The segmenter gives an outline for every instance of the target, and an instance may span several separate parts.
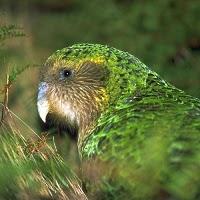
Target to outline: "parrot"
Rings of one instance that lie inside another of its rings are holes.
[[[200,199],[200,100],[187,94],[166,81],[137,58],[131,54],[106,45],[98,44],[83,43],[70,46],[57,51],[50,56],[41,68],[38,90],[37,105],[39,115],[43,122],[47,123],[51,121],[55,127],[61,127],[76,140],[81,162],[81,178],[84,190],[89,199],[112,199],[116,200],[129,199],[144,199],[173,200],[186,199],[195,200]]]

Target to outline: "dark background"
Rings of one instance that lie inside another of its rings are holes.
[[[200,97],[200,0],[194,0],[187,1],[183,0],[158,0],[154,1],[136,0],[56,0],[20,0],[16,1],[8,0],[0,1],[0,25],[13,24],[17,25],[25,34],[25,36],[6,40],[1,44],[0,53],[0,77],[2,88],[5,81],[5,73],[15,67],[20,67],[29,64],[37,64],[41,65],[47,58],[52,53],[56,50],[63,48],[72,44],[85,42],[106,44],[131,53],[137,57],[147,65],[158,73],[165,79],[179,88],[196,97]],[[25,71],[17,80],[10,90],[9,101],[10,108],[33,127],[37,127],[38,121],[36,107],[36,100],[38,76],[38,69],[30,68]]]

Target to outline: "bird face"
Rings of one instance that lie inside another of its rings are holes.
[[[37,104],[40,117],[45,123],[47,118],[51,118],[54,123],[66,127],[71,132],[75,132],[82,140],[94,129],[100,116],[107,112],[111,112],[112,109],[119,109],[122,102],[126,102],[128,97],[134,93],[139,88],[146,87],[146,80],[148,73],[146,66],[133,56],[127,53],[108,46],[97,44],[77,44],[57,51],[47,60],[42,69],[38,93],[38,100]]]
[[[108,102],[108,97],[106,93],[106,80],[108,76],[108,72],[106,69],[102,58],[95,59],[91,57],[77,58],[73,56],[66,56],[67,52],[57,52],[50,57],[42,68],[40,82],[38,92],[38,98],[37,105],[39,114],[44,123],[49,116],[56,125],[62,125],[70,130],[78,132],[86,132],[86,129],[90,128],[105,107]]]

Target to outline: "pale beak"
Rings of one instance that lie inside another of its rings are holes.
[[[49,111],[49,104],[47,99],[48,85],[46,82],[42,82],[39,84],[38,93],[37,104],[38,112],[40,117],[44,123],[46,122],[46,118]]]

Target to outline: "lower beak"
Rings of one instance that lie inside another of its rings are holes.
[[[49,111],[49,104],[47,99],[48,85],[46,82],[42,82],[39,84],[38,93],[37,104],[38,112],[40,117],[44,123],[46,122],[46,118]]]

